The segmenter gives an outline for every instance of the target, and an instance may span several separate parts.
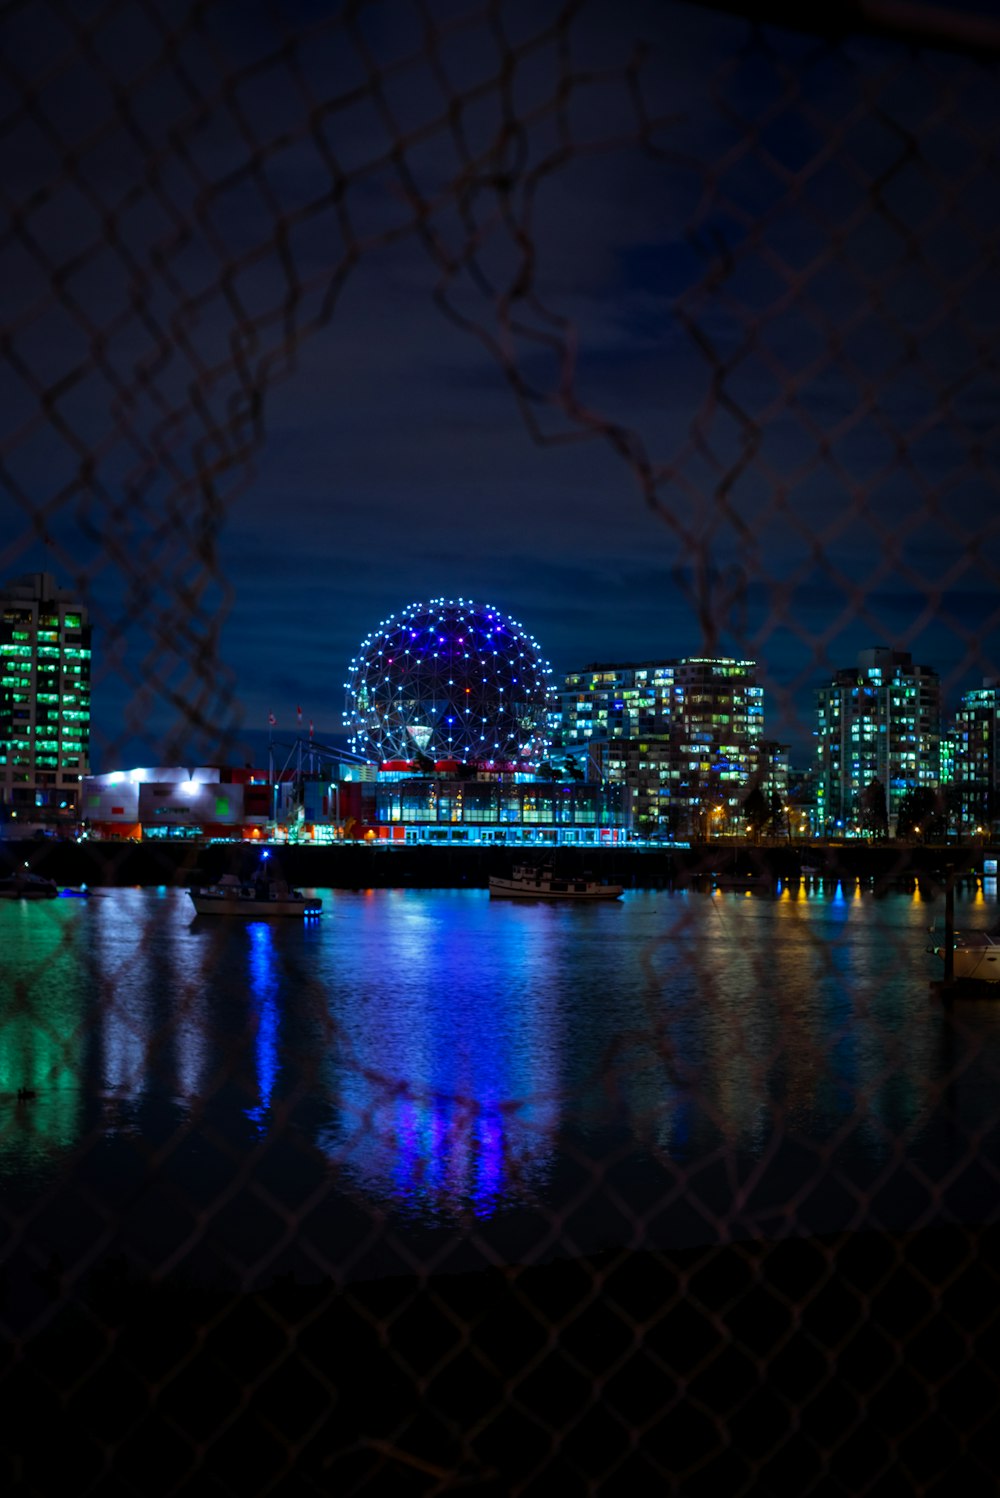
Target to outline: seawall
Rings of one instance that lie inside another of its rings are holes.
[[[996,857],[996,850],[977,847],[848,843],[832,845],[739,845],[728,843],[699,844],[685,849],[639,847],[558,849],[551,855],[559,872],[589,874],[634,888],[660,888],[708,879],[714,871],[754,872],[785,880],[797,877],[803,865],[821,869],[826,879],[864,880],[879,889],[920,878],[930,886],[943,884],[945,866],[951,864],[958,880],[982,874],[984,858]],[[194,881],[227,873],[247,876],[259,861],[260,846],[244,843],[54,841],[49,839],[0,842],[0,874],[25,865],[65,886],[165,885],[183,887]],[[309,887],[354,888],[425,887],[486,887],[490,875],[507,873],[514,863],[544,857],[543,851],[485,846],[387,846],[352,844],[275,846],[270,851],[275,867],[291,882]]]

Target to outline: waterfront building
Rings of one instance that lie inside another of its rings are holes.
[[[248,837],[268,835],[288,840],[452,843],[496,842],[549,844],[616,841],[627,833],[621,788],[585,784],[583,775],[561,777],[547,762],[554,704],[549,667],[523,627],[496,608],[459,598],[413,604],[378,624],[351,664],[344,719],[352,733],[352,751],[319,752],[314,745],[276,776],[223,770],[129,771],[87,782],[86,815],[99,836],[173,837]]]
[[[594,776],[627,786],[632,826],[640,833],[670,833],[680,837],[716,835],[741,829],[740,805],[751,786],[788,781],[778,762],[773,767],[763,749],[763,690],[756,681],[756,662],[726,658],[696,657],[635,664],[593,665],[564,678],[558,743],[562,752],[580,756]]]
[[[72,825],[78,817],[81,778],[89,771],[91,630],[85,606],[68,590],[60,588],[50,573],[36,573],[15,580],[0,590],[0,800],[3,816],[51,826]]]
[[[896,833],[901,803],[909,792],[939,790],[941,771],[941,697],[939,676],[930,666],[915,664],[909,652],[876,646],[860,653],[855,667],[842,669],[817,694],[817,817],[820,833],[853,835],[876,829]]]
[[[85,777],[82,783],[81,814],[84,826],[91,835],[119,839],[158,839],[241,835],[245,811],[244,784],[225,783],[219,767],[186,767],[162,766],[113,771]],[[265,820],[269,813],[265,786]]]
[[[375,791],[373,834],[378,840],[408,843],[487,843],[537,846],[614,845],[627,839],[629,820],[627,789],[621,784],[567,780],[546,780],[484,775],[460,780],[445,772],[434,775],[379,777]]]
[[[331,810],[336,804],[328,775],[307,777],[293,767],[279,771],[215,766],[159,766],[117,770],[84,777],[81,789],[81,821],[88,835],[107,839],[176,840],[181,839],[267,837],[275,826],[297,829],[317,807],[317,820],[332,821]]]
[[[624,787],[583,782],[529,780],[485,774],[474,778],[457,778],[449,771],[427,774],[392,772],[373,778],[361,766],[342,769],[336,778],[289,767],[279,772],[213,767],[165,767],[124,769],[86,777],[82,785],[82,813],[87,834],[103,839],[124,840],[250,839],[276,836],[281,841],[330,842],[344,839],[386,843],[488,843],[547,846],[618,843],[627,837]]]
[[[344,713],[354,751],[369,760],[376,779],[365,805],[366,834],[379,841],[449,843],[482,842],[549,845],[612,842],[626,838],[629,818],[622,785],[593,782],[565,755],[549,760],[554,725],[558,717],[550,670],[535,641],[519,623],[491,605],[460,598],[415,603],[380,623],[351,663]]]
[[[962,696],[955,721],[952,779],[961,832],[975,834],[979,829],[992,834],[1000,821],[1000,801],[997,794],[1000,783],[1000,679],[985,678],[981,687],[967,691]]]

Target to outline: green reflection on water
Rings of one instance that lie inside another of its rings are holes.
[[[80,958],[78,926],[83,913],[75,902],[56,901],[43,903],[11,902],[0,908],[0,939],[5,957],[0,970],[0,1103],[4,1110],[0,1130],[0,1162],[22,1164],[47,1157],[74,1144],[81,1128],[81,1088],[85,1043],[86,984]],[[18,1104],[17,1093],[23,1087],[36,1094],[30,1101]]]

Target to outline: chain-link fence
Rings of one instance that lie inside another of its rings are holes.
[[[763,897],[749,878],[711,894],[662,865],[628,863],[626,900],[579,910],[501,907],[470,887],[487,864],[454,862],[454,889],[402,889],[373,861],[331,898],[318,927],[194,927],[172,858],[85,900],[1,901],[0,1123],[8,1476],[19,1489],[131,1492],[216,1491],[995,1492],[998,1031],[994,1000],[932,998],[927,925],[941,921],[944,862],[959,862],[959,924],[988,931],[996,903],[981,850],[838,850],[814,870],[789,857]],[[793,20],[772,6],[378,3],[94,3],[6,6],[1,64],[3,368],[0,575],[50,569],[87,604],[94,627],[94,757],[106,765],[139,742],[159,765],[235,756],[246,724],[229,623],[253,615],[233,538],[261,483],[272,438],[300,483],[291,448],[361,381],[375,330],[403,373],[369,409],[368,447],[389,448],[408,407],[433,422],[421,385],[439,338],[467,335],[451,376],[485,406],[505,383],[548,483],[558,462],[629,477],[636,513],[615,493],[608,532],[659,521],[658,584],[693,622],[698,652],[756,659],[779,733],[811,732],[810,694],[858,636],[936,657],[946,695],[997,671],[997,61],[1000,31],[987,13],[871,3]],[[350,503],[332,488],[309,512],[279,492],[269,533],[275,554],[324,509],[348,532]],[[330,596],[382,595],[347,545],[331,569]],[[316,406],[314,351],[331,346],[339,384]],[[386,567],[429,512],[387,534]],[[428,321],[408,340],[398,288]]]

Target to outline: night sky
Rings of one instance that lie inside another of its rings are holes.
[[[0,168],[6,224],[0,250],[3,321],[0,577],[46,568],[87,597],[96,623],[93,766],[255,756],[271,711],[290,734],[299,706],[323,739],[340,733],[347,662],[377,622],[416,599],[459,595],[499,606],[535,636],[558,675],[588,663],[716,652],[757,658],[768,694],[766,732],[809,752],[813,686],[869,644],[895,644],[942,672],[947,700],[999,669],[998,380],[1000,183],[993,152],[1000,115],[995,56],[910,49],[895,39],[802,36],[695,5],[385,0],[378,4],[102,3],[11,5],[4,18]]]

